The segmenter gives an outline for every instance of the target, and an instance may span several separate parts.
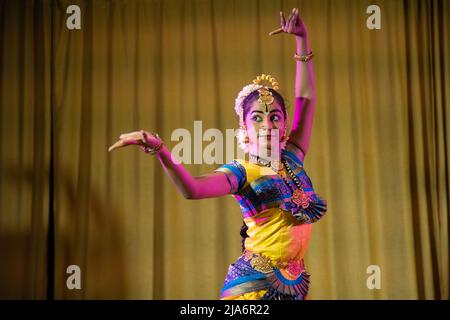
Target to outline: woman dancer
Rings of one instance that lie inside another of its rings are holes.
[[[232,194],[241,206],[244,221],[241,229],[242,243],[242,255],[230,266],[220,295],[220,299],[292,299],[299,300],[307,298],[309,286],[309,275],[305,269],[303,258],[306,252],[312,229],[312,223],[316,222],[325,214],[327,207],[326,201],[318,196],[303,166],[304,157],[308,151],[315,105],[315,87],[312,62],[313,55],[309,48],[306,28],[299,16],[298,9],[294,8],[289,18],[285,21],[284,14],[280,12],[281,27],[270,34],[285,33],[294,35],[296,40],[296,54],[295,107],[291,130],[288,135],[289,118],[283,98],[280,94],[278,82],[270,75],[261,75],[240,91],[236,100],[235,110],[239,118],[240,127],[238,137],[240,147],[249,154],[250,161],[242,159],[236,159],[203,176],[194,177],[179,163],[173,161],[172,156],[159,136],[142,130],[121,135],[119,140],[109,150],[130,145],[139,145],[146,153],[155,154],[167,174],[186,199],[201,199]]]

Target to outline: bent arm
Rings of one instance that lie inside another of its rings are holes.
[[[312,127],[314,115],[316,98],[316,91],[312,59],[308,62],[296,61],[295,97],[295,108],[289,140],[301,149],[304,157],[308,151]],[[296,53],[302,55],[310,53],[310,49],[306,33],[303,37],[296,36]]]
[[[231,193],[231,186],[226,176],[222,173],[216,172],[197,177],[192,176],[189,171],[185,168],[183,164],[180,164],[173,161],[171,153],[164,145],[161,150],[158,152],[157,157],[166,173],[179,191],[186,199],[199,199],[223,196]]]

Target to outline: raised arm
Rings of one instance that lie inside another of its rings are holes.
[[[294,114],[292,122],[292,126],[289,140],[298,146],[303,152],[303,157],[305,156],[308,150],[313,122],[316,98],[316,92],[313,68],[313,61],[312,59],[307,62],[296,60],[296,67],[295,92],[295,105]],[[305,32],[304,36],[296,36],[296,53],[299,55],[306,55],[311,52],[309,46],[307,35]]]
[[[312,59],[306,62],[296,59],[295,98],[295,107],[290,136],[289,141],[299,147],[302,151],[302,161],[308,150],[310,139],[315,107],[316,95],[315,81],[314,76]],[[298,9],[294,8],[291,13],[287,21],[286,21],[282,12],[280,12],[281,30],[286,33],[294,34],[296,42],[296,54],[300,56],[306,56],[311,52],[308,41],[307,29],[304,23],[300,17]]]
[[[196,177],[192,176],[183,164],[175,162],[171,153],[163,144],[156,155],[162,167],[179,192],[187,199],[198,199],[216,197],[222,196],[230,193],[236,181],[230,180],[221,172],[216,172]],[[144,149],[150,146],[151,147],[157,146],[162,140],[142,130],[121,135],[120,140],[110,147],[109,151],[122,147],[133,145],[137,145]]]

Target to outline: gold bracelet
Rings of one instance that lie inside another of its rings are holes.
[[[296,61],[306,62],[310,61],[313,57],[314,55],[312,51],[308,54],[304,55],[300,55],[296,53],[294,55],[294,59],[298,60]]]

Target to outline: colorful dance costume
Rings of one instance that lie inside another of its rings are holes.
[[[258,163],[242,160],[234,160],[222,166],[215,170],[226,174],[229,180],[233,178],[238,180],[238,188],[231,192],[240,205],[247,230],[242,255],[230,266],[220,295],[220,299],[260,299],[265,300],[274,299],[303,300],[307,295],[309,287],[310,276],[305,269],[303,258],[306,252],[312,229],[312,224],[320,219],[325,213],[327,209],[326,201],[320,198],[314,191],[312,183],[303,167],[303,163],[297,155],[302,151],[296,146],[288,141],[281,154],[281,161],[285,163],[285,170],[269,174],[263,171]],[[307,203],[294,200],[295,196],[299,190],[298,182],[306,195]]]

